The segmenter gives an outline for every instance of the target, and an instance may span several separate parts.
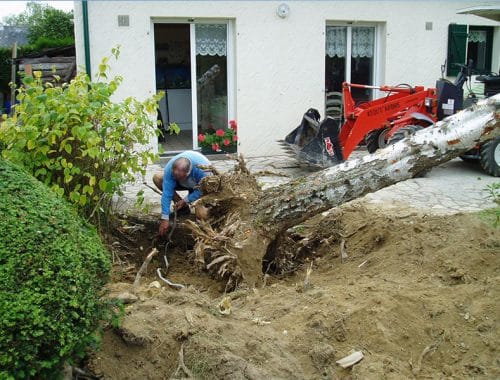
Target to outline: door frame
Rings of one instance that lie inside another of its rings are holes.
[[[345,27],[349,28],[356,27],[374,27],[374,46],[373,67],[372,71],[373,79],[372,85],[378,85],[383,78],[382,67],[381,63],[383,56],[383,42],[382,38],[383,34],[382,30],[384,26],[380,23],[376,22],[358,22],[340,21],[328,20],[325,25],[325,41],[324,45],[326,48],[326,28],[334,26]],[[352,48],[352,30],[347,29],[346,38],[346,61],[345,68],[346,76],[345,81],[350,82],[351,70],[351,59],[350,59]],[[375,90],[372,90],[372,98],[376,97]],[[326,67],[322,72],[326,73]],[[323,55],[326,55],[325,50]]]
[[[235,58],[235,23],[234,19],[218,18],[205,18],[201,19],[187,18],[163,18],[151,17],[152,43],[152,51],[154,56],[155,50],[154,43],[155,45],[154,24],[190,24],[190,49],[191,67],[192,125],[192,139],[193,149],[198,149],[198,132],[197,95],[196,60],[196,47],[195,24],[227,24],[226,44],[227,48],[226,54],[227,68],[227,102],[228,120],[236,119],[236,81]],[[153,74],[155,74],[155,66],[153,61]],[[154,80],[155,86],[154,92],[156,92],[156,79]]]

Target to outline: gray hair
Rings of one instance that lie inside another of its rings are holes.
[[[173,169],[177,169],[189,174],[191,170],[191,162],[188,158],[182,157],[180,157],[175,160],[172,167]]]

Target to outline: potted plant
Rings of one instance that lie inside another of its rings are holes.
[[[229,120],[229,127],[225,129],[216,129],[211,127],[198,135],[198,142],[203,154],[230,153],[235,153],[237,150],[237,143],[238,139],[237,132],[237,122],[234,120]]]

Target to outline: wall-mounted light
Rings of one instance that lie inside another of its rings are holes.
[[[289,14],[290,10],[289,6],[285,3],[281,3],[277,8],[277,15],[281,18],[286,18]]]

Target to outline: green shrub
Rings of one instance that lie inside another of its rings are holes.
[[[2,153],[5,158],[19,164],[57,193],[66,197],[88,217],[99,218],[108,211],[112,197],[124,183],[135,180],[137,173],[145,174],[145,166],[157,157],[148,149],[140,148],[150,143],[157,133],[156,116],[158,101],[164,94],[156,95],[142,102],[130,97],[116,104],[110,100],[123,79],[118,76],[107,82],[109,56],[100,63],[97,82],[91,82],[86,73],[79,73],[71,83],[58,87],[50,83],[42,84],[39,72],[34,72],[35,78],[27,77],[23,79],[23,86],[17,89],[19,103],[15,108],[15,114],[3,122],[0,128],[0,139],[6,146]],[[116,58],[119,53],[118,49],[113,49],[112,53]]]
[[[96,330],[98,323],[106,313],[105,305],[99,300],[100,290],[107,279],[110,266],[109,254],[103,246],[94,228],[83,221],[65,200],[57,196],[44,185],[18,167],[0,159],[0,251],[0,379],[17,378],[55,378],[65,360],[83,354],[85,347],[96,342]]]

